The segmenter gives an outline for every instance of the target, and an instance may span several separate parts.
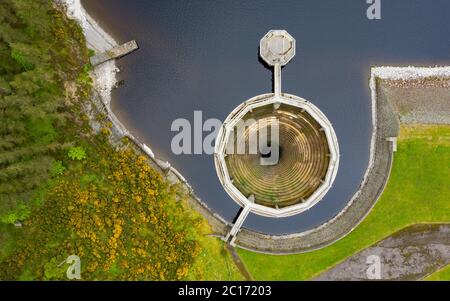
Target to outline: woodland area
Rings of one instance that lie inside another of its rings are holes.
[[[177,186],[171,185],[157,172],[148,165],[145,157],[137,155],[124,139],[121,149],[111,147],[108,139],[110,126],[100,114],[96,119],[104,126],[98,133],[94,132],[83,109],[91,96],[91,85],[89,57],[92,53],[86,47],[82,31],[75,22],[67,19],[62,11],[49,0],[2,0],[0,6],[0,260],[0,280],[67,280],[65,258],[74,254],[80,257],[82,280],[123,280],[238,279],[242,278],[222,244],[215,238],[206,236],[210,231],[209,226],[202,217],[187,205],[186,198]]]

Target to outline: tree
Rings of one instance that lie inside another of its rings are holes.
[[[65,105],[65,81],[76,81],[80,75],[85,73],[85,66],[88,60],[88,52],[85,46],[81,29],[65,17],[62,12],[54,8],[52,1],[46,0],[2,0],[0,7],[0,180],[0,217],[8,221],[21,217],[15,211],[18,202],[30,208],[30,203],[41,186],[45,186],[52,172],[61,173],[61,166],[51,168],[56,158],[62,158],[69,142],[67,133],[69,126],[66,121],[68,116],[75,117]],[[71,154],[75,161],[85,159],[84,149],[74,149]]]

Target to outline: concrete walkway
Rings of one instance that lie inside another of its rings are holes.
[[[379,258],[379,280],[419,280],[449,264],[450,264],[450,225],[415,225],[402,230],[378,243],[350,257],[343,262],[317,277],[313,280],[337,281],[354,280],[363,280],[374,279],[370,268],[373,263],[372,258]]]

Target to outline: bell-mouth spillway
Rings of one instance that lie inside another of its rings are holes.
[[[331,124],[324,114],[310,102],[297,96],[284,93],[282,96],[271,93],[254,97],[239,105],[225,120],[216,138],[215,159],[216,170],[221,184],[234,201],[256,214],[269,217],[285,217],[294,215],[309,209],[322,199],[331,187],[337,173],[339,162],[339,148],[337,138]],[[271,122],[260,122],[269,119],[278,119],[278,142],[280,150],[278,160],[275,164],[256,166],[261,163],[262,153],[250,153],[247,145],[243,154],[235,151],[239,137],[246,145],[252,132],[268,132],[263,127],[270,127]],[[237,125],[252,117],[257,122],[241,131],[237,130]],[[264,182],[264,177],[269,180]],[[280,183],[287,185],[282,187]]]
[[[242,103],[231,112],[224,122],[216,138],[215,153],[215,166],[220,182],[231,198],[243,208],[232,228],[225,239],[233,244],[235,238],[247,215],[251,212],[263,216],[280,218],[295,215],[309,209],[322,199],[331,187],[336,176],[339,164],[339,148],[337,138],[330,121],[316,106],[301,97],[281,92],[281,67],[289,62],[295,55],[295,39],[283,30],[271,30],[260,40],[260,55],[267,64],[274,67],[274,92],[257,96]],[[272,150],[276,150],[276,160],[268,159],[272,155]],[[265,147],[261,148],[261,136],[263,138]]]
[[[319,123],[303,109],[282,104],[276,111],[271,105],[261,106],[246,114],[243,118],[244,123],[253,120],[261,121],[230,137],[235,142],[228,142],[236,146],[238,140],[243,141],[245,145],[249,145],[252,135],[261,135],[261,133],[270,133],[269,126],[276,119],[279,124],[279,137],[276,142],[268,140],[268,146],[273,147],[273,143],[277,143],[278,155],[277,163],[272,165],[260,165],[260,158],[269,156],[272,154],[259,151],[255,155],[248,152],[240,154],[236,151],[226,156],[225,160],[229,174],[233,181],[234,186],[245,195],[254,195],[255,203],[274,208],[281,208],[305,202],[324,181],[327,172],[330,159],[329,149],[326,135]],[[244,137],[237,137],[238,133]]]

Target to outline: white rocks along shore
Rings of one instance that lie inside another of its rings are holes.
[[[64,5],[67,9],[67,15],[78,22],[84,33],[88,47],[96,51],[97,54],[108,50],[118,45],[116,41],[98,25],[98,24],[86,11],[79,0],[55,0],[55,2]],[[116,74],[119,70],[116,65],[114,59],[98,66],[93,70],[94,74],[94,86],[102,98],[102,101],[109,107],[111,99],[111,91],[117,83]]]

